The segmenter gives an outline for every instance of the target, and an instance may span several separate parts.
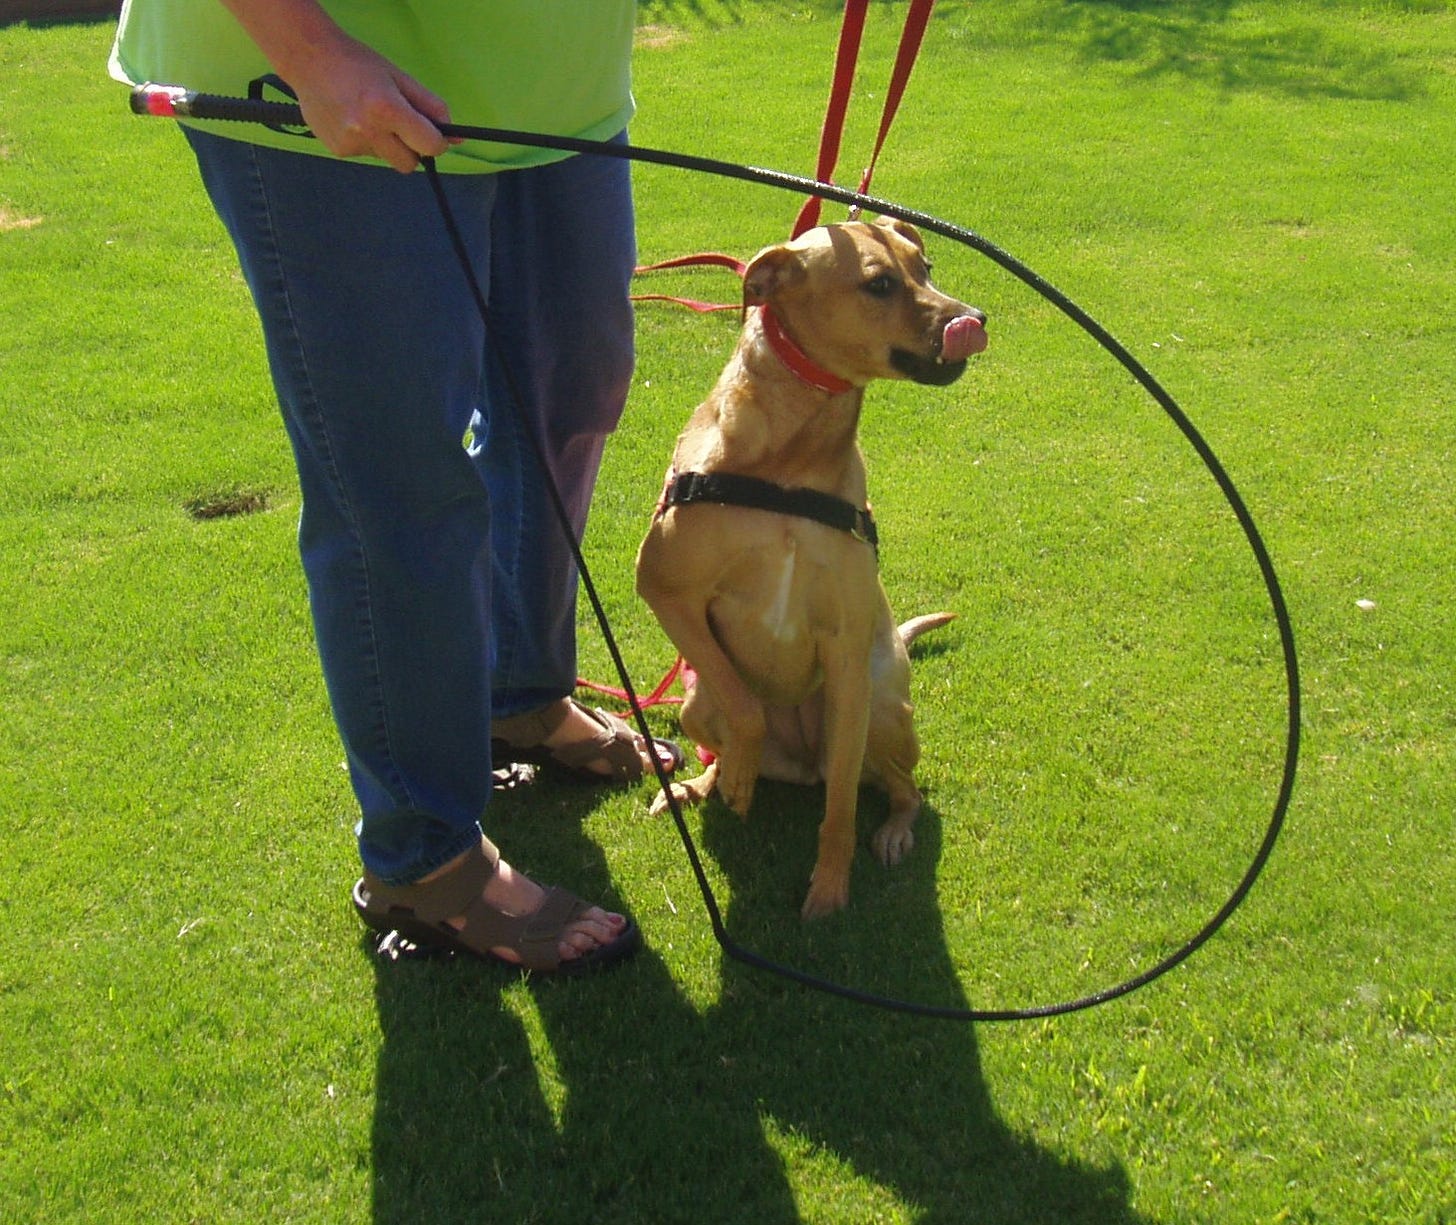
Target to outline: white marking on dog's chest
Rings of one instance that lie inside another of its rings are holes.
[[[790,616],[792,587],[796,569],[796,548],[791,536],[783,555],[772,598],[763,610],[762,623],[775,640],[787,640],[797,637],[800,629],[797,620]]]

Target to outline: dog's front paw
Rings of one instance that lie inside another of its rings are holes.
[[[808,893],[801,909],[801,919],[808,920],[821,918],[846,908],[849,900],[849,880],[847,875],[837,876],[815,870]]]
[[[849,864],[837,869],[821,861],[814,865],[814,873],[810,878],[810,891],[798,913],[804,919],[821,919],[849,905]]]
[[[881,824],[872,837],[872,847],[877,857],[885,867],[892,867],[900,863],[904,856],[910,852],[914,845],[914,837],[910,822],[892,818]]]
[[[724,802],[741,817],[746,818],[751,806],[757,779],[757,766],[742,766],[737,764],[742,758],[735,756],[727,758],[720,757],[716,763],[718,768],[717,789]]]

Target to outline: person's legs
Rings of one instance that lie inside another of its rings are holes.
[[[189,132],[210,195],[234,239],[262,321],[270,364],[299,471],[303,500],[300,543],[324,674],[361,809],[360,850],[366,867],[386,881],[402,883],[427,875],[480,838],[478,822],[489,796],[489,498],[462,446],[466,425],[479,404],[482,328],[456,268],[425,178]],[[494,177],[469,177],[448,183],[460,211],[488,212]],[[488,263],[488,228],[472,227],[476,266]]]
[[[429,891],[482,849],[480,819],[490,794],[490,496],[463,447],[467,421],[481,422],[483,329],[424,177],[253,146],[189,131],[206,187],[236,246],[262,322],[274,382],[296,459],[303,498],[299,537],[323,670],[362,814],[358,834],[366,880]],[[449,176],[444,181],[479,277],[489,263],[494,176]],[[621,917],[591,906],[566,923],[558,938],[561,958],[631,946],[637,930]],[[485,905],[509,914],[531,915],[546,902],[545,891],[501,860],[480,893]]]
[[[471,453],[482,470],[492,498],[492,619],[496,649],[492,681],[494,714],[499,718],[533,710],[573,692],[576,678],[575,618],[578,577],[570,546],[524,430],[533,430],[541,441],[576,538],[581,539],[606,437],[620,420],[633,369],[633,317],[629,289],[636,258],[629,164],[615,158],[584,156],[502,176],[495,206],[489,296],[492,333],[486,365],[487,413],[474,421]]]

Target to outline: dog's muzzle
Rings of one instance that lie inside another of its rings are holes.
[[[956,381],[964,371],[970,357],[983,351],[987,346],[984,315],[977,310],[956,316],[945,325],[936,352],[931,357],[901,349],[893,350],[890,358],[892,366],[911,380],[927,385],[944,386]]]

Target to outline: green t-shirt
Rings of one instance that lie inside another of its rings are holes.
[[[635,0],[323,0],[324,9],[349,33],[385,56],[445,100],[456,123],[591,139],[608,139],[624,129],[632,113],[630,58],[635,20]],[[132,85],[149,82],[201,92],[246,97],[249,82],[272,71],[265,58],[227,10],[214,0],[125,0],[110,63],[111,75]],[[438,160],[442,171],[487,172],[545,163],[566,156],[558,151],[466,141]],[[198,122],[196,126],[236,139],[328,156],[322,143],[276,132],[258,124]]]

